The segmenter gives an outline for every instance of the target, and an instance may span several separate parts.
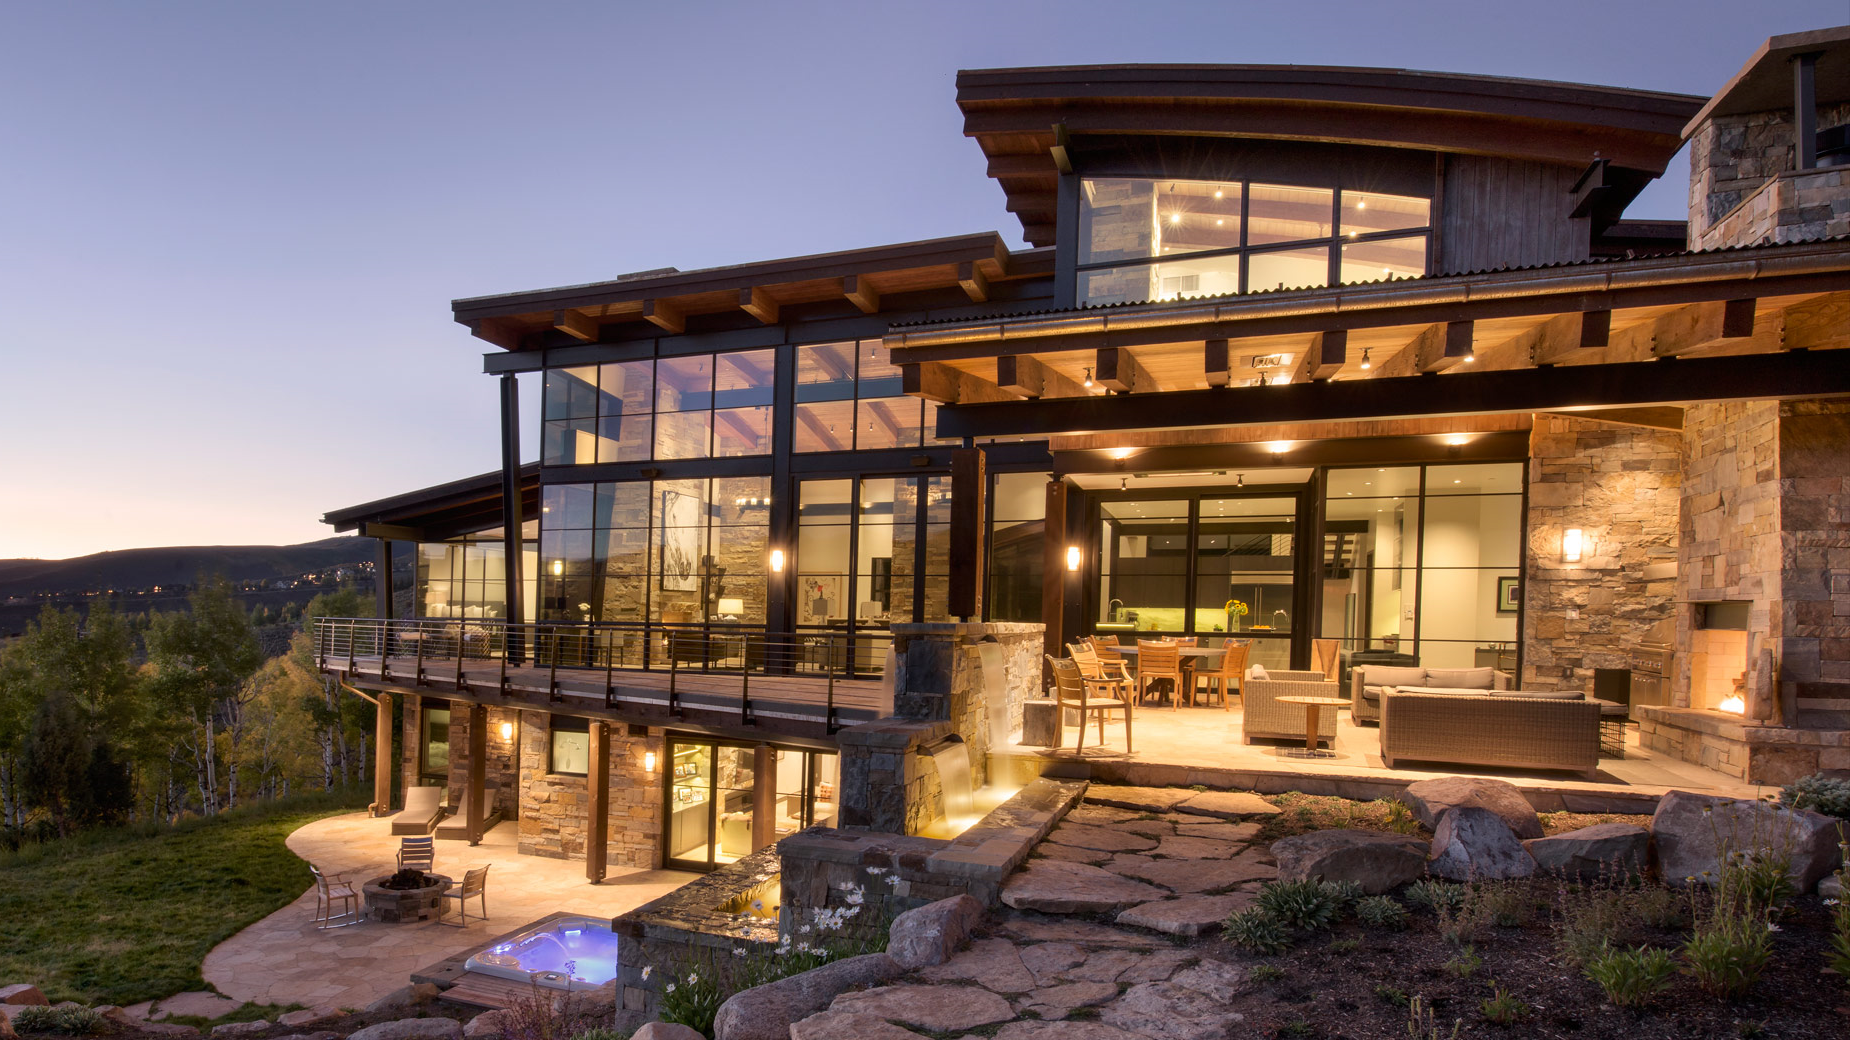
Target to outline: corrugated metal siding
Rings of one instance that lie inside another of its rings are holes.
[[[1440,232],[1443,241],[1439,274],[1584,260],[1589,257],[1589,219],[1569,217],[1571,190],[1581,171],[1572,168],[1490,157],[1452,156],[1447,161]]]

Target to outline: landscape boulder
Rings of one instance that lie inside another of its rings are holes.
[[[1030,861],[1027,867],[1009,878],[1001,889],[1000,900],[1014,909],[1059,913],[1093,913],[1119,910],[1164,897],[1169,893],[1152,885],[1126,878],[1107,870],[1080,863],[1044,859]]]
[[[706,1040],[702,1033],[683,1024],[655,1021],[643,1024],[631,1036],[631,1040]]]
[[[1478,807],[1459,807],[1447,810],[1441,818],[1431,847],[1433,852],[1428,868],[1433,875],[1457,881],[1519,878],[1535,874],[1536,862],[1498,813]]]
[[[895,917],[890,928],[887,952],[906,972],[945,963],[968,941],[971,931],[982,918],[984,910],[982,904],[966,893],[907,910]]]
[[[328,1005],[318,1005],[313,1007],[286,1013],[278,1017],[277,1024],[291,1028],[302,1028],[315,1026],[347,1016],[346,1012],[339,1007]]]
[[[397,989],[373,1001],[364,1010],[369,1013],[409,1009],[428,1003],[438,997],[440,991],[438,987],[429,983],[414,983]]]
[[[1545,836],[1538,815],[1517,786],[1502,780],[1461,777],[1445,777],[1412,783],[1400,794],[1400,800],[1410,808],[1418,821],[1429,830],[1437,831],[1440,820],[1446,811],[1456,808],[1471,807],[1488,810],[1498,815],[1519,839],[1538,839]]]
[[[792,1025],[789,1032],[789,1040],[912,1040],[923,1035],[868,1014],[829,1011],[809,1017]]]
[[[111,1021],[127,1025],[134,1025],[134,1019],[121,1006],[110,1004],[93,1006],[92,1010],[102,1017]]]
[[[904,973],[896,961],[884,951],[839,960],[802,973],[736,993],[721,1005],[714,1020],[714,1040],[784,1040],[791,1036],[791,1025],[825,1009],[835,997],[851,988],[880,985]]]
[[[1788,855],[1794,884],[1803,894],[1838,868],[1837,819],[1806,810],[1796,810],[1773,803],[1712,797],[1671,790],[1660,801],[1651,824],[1660,871],[1667,884],[1682,885],[1690,878],[1711,885],[1718,883],[1722,851],[1738,852],[1754,849]]]
[[[1821,898],[1832,899],[1843,899],[1843,889],[1841,877],[1834,875],[1821,880],[1818,885],[1818,893]]]
[[[906,1026],[938,1033],[963,1033],[978,1027],[1009,1021],[1017,1015],[1008,1000],[980,987],[961,987],[922,985],[893,985],[846,993],[836,997],[829,1007],[831,1012],[869,1015]]]
[[[38,1006],[47,1006],[49,1002],[37,986],[29,983],[19,983],[0,986],[0,1004]]]
[[[251,1037],[264,1033],[272,1027],[272,1023],[264,1018],[250,1021],[220,1024],[212,1029],[211,1036],[219,1040],[235,1040],[242,1037]]]
[[[504,1009],[494,1009],[479,1014],[464,1025],[463,1036],[471,1040],[499,1037],[508,1027],[512,1014]]]
[[[462,1040],[462,1025],[454,1019],[439,1017],[426,1018],[415,1018],[384,1022],[358,1030],[350,1035],[348,1040]]]
[[[1317,878],[1331,882],[1354,881],[1368,894],[1380,894],[1420,878],[1425,871],[1429,847],[1425,841],[1413,836],[1354,829],[1331,829],[1281,839],[1270,846],[1281,881]]]
[[[1528,840],[1522,844],[1535,861],[1539,871],[1592,881],[1603,874],[1624,877],[1642,873],[1649,860],[1650,831],[1639,825],[1614,822],[1594,825],[1552,836]]]

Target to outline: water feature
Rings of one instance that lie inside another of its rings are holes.
[[[961,738],[951,737],[930,748],[927,752],[936,765],[940,780],[945,817],[952,819],[960,819],[974,814],[975,802],[972,784],[972,772],[968,746]]]

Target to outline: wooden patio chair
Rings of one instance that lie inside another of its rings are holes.
[[[1122,691],[1123,687],[1114,681],[1089,679],[1082,676],[1075,661],[1054,659],[1051,655],[1044,655],[1055,679],[1056,710],[1062,712],[1069,709],[1079,712],[1075,752],[1082,752],[1087,715],[1097,715],[1098,743],[1104,745],[1105,716],[1115,711],[1122,711],[1126,732],[1126,753],[1132,752],[1132,705],[1128,699],[1106,695],[1113,690]]]
[[[402,839],[397,856],[398,870],[415,869],[428,873],[434,870],[434,837],[409,837]]]
[[[1228,641],[1216,667],[1210,668],[1198,668],[1195,673],[1195,683],[1205,685],[1205,691],[1209,696],[1218,690],[1225,710],[1231,711],[1232,698],[1247,665],[1251,650],[1250,643]],[[1191,706],[1194,701],[1191,693]]]
[[[1124,656],[1118,652],[1116,643],[1107,644],[1097,641],[1097,637],[1087,637],[1086,641],[1090,646],[1090,651],[1095,655],[1098,665],[1098,675],[1105,678],[1116,679],[1128,685],[1134,681]],[[1075,658],[1076,662],[1081,664],[1082,674],[1087,674],[1084,663]]]
[[[341,873],[325,873],[311,864],[309,868],[315,882],[317,901],[314,922],[319,930],[361,923],[360,910],[361,896],[353,886]],[[345,908],[339,914],[333,913],[333,907],[337,902]]]
[[[461,883],[453,882],[441,895],[445,909],[449,900],[457,900],[457,926],[466,926],[469,917],[466,910],[467,899],[479,898],[481,905],[480,920],[487,920],[485,897],[485,881],[492,863],[478,868],[467,870]],[[443,920],[447,913],[447,909],[440,912],[439,921]]]
[[[1148,641],[1139,639],[1138,644],[1138,669],[1136,679],[1137,700],[1141,702],[1148,694],[1150,685],[1155,681],[1167,680],[1172,683],[1172,708],[1178,708],[1184,692],[1184,678],[1180,665],[1179,645],[1169,641]]]
[[[1337,681],[1340,664],[1340,639],[1312,639],[1312,670],[1320,672],[1329,680]]]

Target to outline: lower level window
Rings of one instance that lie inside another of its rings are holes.
[[[550,771],[556,774],[587,775],[589,770],[589,754],[590,746],[588,720],[563,716],[554,716],[551,734]]]

